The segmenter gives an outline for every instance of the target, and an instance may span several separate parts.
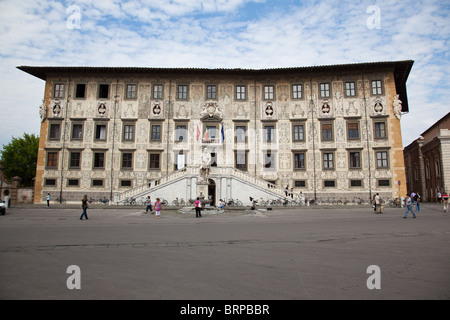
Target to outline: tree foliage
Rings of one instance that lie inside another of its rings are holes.
[[[3,146],[3,150],[1,155],[5,178],[9,180],[16,176],[21,178],[21,184],[24,186],[33,186],[33,179],[36,174],[36,167],[39,144],[39,138],[33,134],[24,133],[23,137],[19,138],[12,138],[12,141],[8,144]]]

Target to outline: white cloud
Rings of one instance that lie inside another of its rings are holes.
[[[450,8],[438,1],[404,1],[400,2],[376,1],[381,11],[381,29],[370,30],[367,26],[367,9],[374,1],[315,1],[304,3],[299,1],[221,0],[145,0],[129,1],[107,0],[94,1],[82,0],[72,1],[41,0],[32,2],[25,0],[2,0],[0,4],[0,70],[2,74],[0,82],[6,94],[0,103],[1,111],[9,116],[0,118],[0,145],[9,142],[11,133],[19,135],[31,128],[39,128],[38,107],[42,100],[44,82],[33,78],[15,69],[19,65],[61,65],[128,66],[239,68],[266,68],[412,59],[416,60],[407,84],[411,114],[402,121],[404,142],[408,144],[427,128],[430,121],[438,121],[448,110],[445,104],[449,99],[449,86],[450,66],[448,53],[450,29],[448,22]],[[67,8],[71,5],[78,5],[81,11],[80,29],[67,29]],[[24,112],[18,112],[10,106],[19,104]],[[413,116],[425,113],[426,117],[412,121]],[[14,119],[18,122],[12,127],[9,119]],[[28,114],[22,120],[21,114]]]

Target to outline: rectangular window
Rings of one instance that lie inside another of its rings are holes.
[[[216,139],[217,135],[217,130],[216,126],[206,126],[206,130],[204,136],[204,140],[209,141],[213,140],[211,139]]]
[[[134,84],[129,84],[127,85],[126,98],[129,99],[136,99],[136,92],[137,86]]]
[[[54,98],[63,98],[64,96],[64,84],[55,84],[54,89]]]
[[[325,141],[333,140],[333,125],[331,124],[322,124],[322,140]]]
[[[328,83],[321,83],[320,86],[320,94],[321,98],[329,98],[330,96],[330,84]]]
[[[388,152],[386,151],[377,151],[376,154],[377,168],[388,168]]]
[[[350,180],[350,186],[353,187],[361,187],[362,185],[362,180]]]
[[[121,180],[120,182],[120,186],[123,187],[131,187],[132,185],[132,181],[130,180]]]
[[[295,153],[294,156],[294,169],[305,169],[305,153]]]
[[[207,85],[207,99],[217,99],[217,86],[215,85]]]
[[[294,182],[294,186],[297,187],[304,187],[302,188],[306,187],[306,181],[304,180],[295,180]]]
[[[149,169],[160,169],[160,154],[156,153],[151,153],[149,156]]]
[[[357,168],[361,168],[360,156],[360,152],[350,152],[349,155],[349,167],[353,169]]]
[[[124,125],[124,131],[123,140],[128,141],[134,141],[134,125]]]
[[[107,84],[100,84],[99,87],[99,99],[107,99],[109,96],[109,85]]]
[[[122,153],[122,169],[132,169],[132,165],[133,155],[132,153]]]
[[[152,125],[151,128],[151,140],[161,140],[161,125]]]
[[[73,124],[72,129],[72,140],[80,140],[82,139],[83,129],[83,125],[81,124]]]
[[[236,88],[236,100],[246,100],[246,86],[244,85],[237,85]]]
[[[179,142],[186,141],[187,137],[187,129],[186,125],[177,125],[176,128],[176,138],[175,140]]]
[[[296,85],[292,85],[292,98],[295,99],[302,99],[302,85],[300,84],[294,84]]]
[[[274,86],[272,85],[266,85],[268,86],[264,86],[264,99],[267,100],[273,100],[274,98]]]
[[[179,100],[187,100],[188,96],[188,86],[186,85],[178,85],[178,87],[177,96]]]
[[[323,153],[323,168],[326,169],[333,169],[334,167],[333,157],[333,153]]]
[[[103,179],[93,179],[92,182],[92,186],[95,187],[103,187]]]
[[[76,169],[80,168],[81,158],[81,153],[79,152],[71,152],[70,155],[70,168],[72,169]]]
[[[359,139],[359,124],[357,123],[348,123],[347,127],[348,131],[348,139],[350,140],[354,140]]]
[[[381,80],[373,80],[371,83],[372,91],[372,95],[381,95],[382,93],[382,84]]]
[[[94,163],[93,167],[96,169],[99,169],[104,168],[105,160],[105,153],[103,152],[95,152],[94,155]]]
[[[163,97],[163,86],[161,84],[157,84],[153,86],[153,99],[162,99]]]
[[[377,183],[379,187],[390,187],[390,180],[386,180],[380,179],[381,180],[377,180]]]
[[[97,140],[106,140],[106,125],[102,124],[98,124],[96,125],[95,138]]]
[[[336,185],[336,181],[334,180],[325,180],[324,183],[324,187],[335,187]]]
[[[247,170],[247,152],[243,151],[236,151],[235,154],[235,168],[240,170],[245,171]]]
[[[355,83],[356,82],[346,82],[345,84],[345,88],[346,96],[348,97],[352,97],[356,96]]]
[[[78,187],[79,185],[79,179],[68,179],[67,185],[73,187]]]
[[[238,142],[245,142],[246,140],[246,126],[238,126],[236,127],[235,136],[235,141]]]
[[[304,139],[304,125],[294,125],[293,128],[294,129],[293,131],[294,135],[293,140],[296,141],[303,141]]]
[[[46,187],[47,186],[56,186],[56,179],[50,179],[46,178],[44,183]]]
[[[77,84],[76,87],[75,94],[75,98],[81,99],[85,98],[86,89],[86,85],[84,84]]]
[[[58,152],[56,151],[52,151],[47,153],[47,168],[56,169],[58,166]]]
[[[54,140],[59,140],[60,138],[60,124],[53,124],[55,123],[51,124],[50,125],[49,139]]]
[[[274,126],[265,126],[264,129],[265,134],[264,137],[264,141],[267,142],[273,142],[275,137],[274,136]]]
[[[386,123],[384,122],[375,122],[374,126],[375,128],[375,138],[380,139],[386,138]]]

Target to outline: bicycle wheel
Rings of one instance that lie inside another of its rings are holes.
[[[243,205],[241,201],[239,200],[236,201],[236,206],[242,206]]]

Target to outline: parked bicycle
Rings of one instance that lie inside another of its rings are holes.
[[[124,201],[124,205],[136,205],[136,199],[132,197],[130,198],[126,198]]]
[[[108,200],[105,196],[104,198],[99,198],[97,201],[98,204],[108,204],[109,202],[109,198]]]
[[[390,200],[389,203],[390,207],[397,208],[401,207],[401,204],[399,199],[397,198]]]
[[[241,206],[243,205],[241,201],[239,199],[233,200],[235,199],[229,199],[227,203],[227,206]]]
[[[185,206],[185,202],[183,198],[180,198],[180,200],[177,196],[176,199],[172,201],[172,206]]]

